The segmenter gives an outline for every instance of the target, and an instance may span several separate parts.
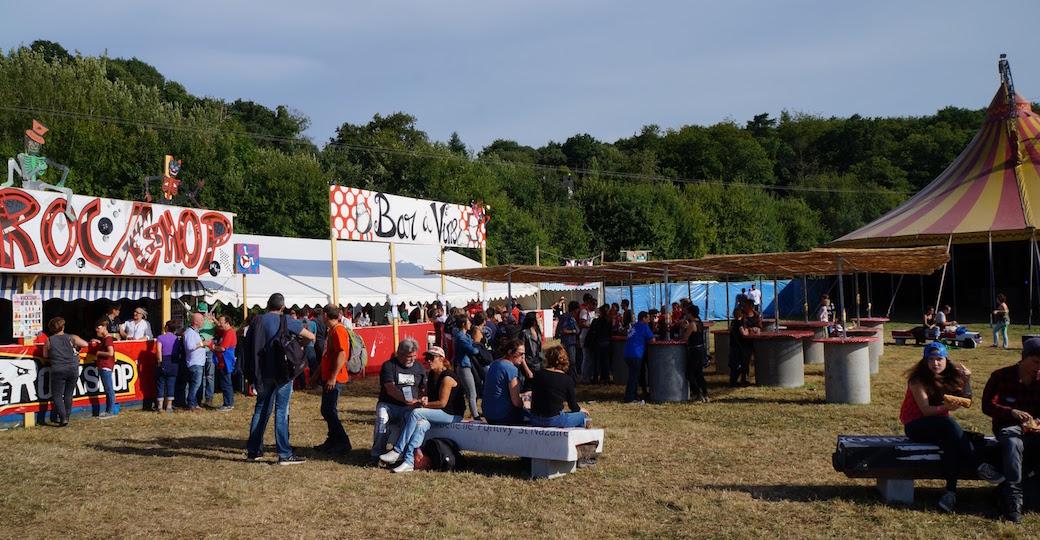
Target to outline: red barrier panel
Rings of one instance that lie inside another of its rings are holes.
[[[391,325],[354,328],[355,332],[364,340],[369,360],[365,371],[367,375],[378,375],[382,364],[395,353],[397,344],[393,341],[393,329]],[[420,359],[428,347],[428,336],[433,335],[434,327],[432,323],[405,324],[399,325],[399,336],[402,340],[407,337],[411,337],[418,342]]]
[[[7,423],[5,417],[49,410],[51,395],[49,363],[42,358],[42,347],[38,345],[26,346],[10,345],[0,347],[0,423]],[[117,403],[130,403],[139,402],[148,397],[154,399],[156,391],[155,385],[144,381],[153,381],[156,362],[154,341],[135,340],[115,342],[116,364],[113,371]],[[94,353],[85,351],[80,353],[81,361],[80,380],[74,395],[73,408],[91,406],[104,394],[94,362]]]

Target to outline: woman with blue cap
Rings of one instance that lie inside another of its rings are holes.
[[[992,465],[980,461],[971,442],[955,419],[950,417],[949,412],[962,407],[971,407],[970,370],[949,360],[947,347],[938,341],[925,345],[922,359],[907,371],[907,389],[900,413],[900,420],[910,441],[937,445],[942,450],[941,464],[946,484],[946,490],[941,497],[938,506],[945,512],[951,513],[955,510],[957,480],[962,470],[969,468],[976,470],[980,478],[994,484],[1003,482],[1004,476]]]

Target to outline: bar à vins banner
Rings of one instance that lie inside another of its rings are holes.
[[[68,201],[62,193],[12,188],[0,189],[0,227],[2,234],[0,245],[0,272],[44,274],[168,277],[193,278],[205,274],[213,276],[230,275],[233,271],[232,235],[234,214],[130,201],[72,195],[71,211],[67,212]]]
[[[482,247],[485,243],[488,217],[483,206],[478,204],[470,206],[410,198],[342,186],[330,186],[330,225],[337,239],[438,245],[473,248]]]

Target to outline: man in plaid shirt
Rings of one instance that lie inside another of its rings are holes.
[[[1023,491],[1021,483],[1024,477],[1024,470],[1036,466],[1036,453],[1040,451],[1040,428],[1036,424],[1040,418],[1040,337],[1025,341],[1020,361],[1016,364],[999,369],[992,373],[985,387],[982,400],[982,411],[992,418],[993,430],[999,442],[1006,481],[1001,491],[1001,509],[1005,518],[1015,523],[1022,522]]]

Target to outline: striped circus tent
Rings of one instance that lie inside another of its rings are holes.
[[[69,302],[80,300],[92,301],[101,300],[126,300],[157,299],[161,297],[161,284],[159,279],[97,276],[47,275],[38,277],[32,292],[40,293],[44,300],[59,299]],[[186,296],[203,296],[206,292],[199,280],[175,280],[172,293],[174,298],[180,298]],[[0,274],[0,298],[9,299],[19,292],[20,280],[17,274]]]
[[[1040,116],[1031,111],[1030,102],[1018,94],[1014,94],[1014,114],[1009,114],[1008,86],[1002,83],[987,110],[985,123],[969,144],[947,169],[921,191],[903,204],[869,224],[834,241],[830,245],[846,247],[879,247],[903,245],[924,245],[1022,240],[1031,240],[1040,210]]]

